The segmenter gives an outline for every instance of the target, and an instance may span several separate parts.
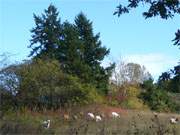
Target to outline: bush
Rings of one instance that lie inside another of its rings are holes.
[[[122,101],[122,106],[126,107],[124,108],[137,109],[143,109],[147,107],[143,104],[142,98],[141,100],[139,97],[141,92],[141,88],[140,90],[139,86],[131,85],[127,86],[126,87],[126,91],[127,97],[125,101],[123,103]]]
[[[163,90],[157,88],[156,85],[151,82],[151,84],[146,82],[145,82],[143,86],[144,86],[145,91],[142,94],[141,92],[141,97],[144,101],[152,110],[161,111],[174,111],[176,107],[176,104],[173,102],[172,101],[170,97],[169,97],[167,92]]]
[[[107,100],[109,104],[115,106],[120,105],[125,108],[134,109],[143,109],[147,107],[143,104],[143,102],[139,97],[141,91],[140,90],[139,86],[127,84],[128,85],[116,86],[112,85],[111,88],[111,94],[110,92],[107,98],[109,100]]]
[[[17,103],[16,97],[14,95],[13,96],[11,92],[10,94],[10,92],[3,89],[0,89],[0,111],[8,111],[10,109],[15,109],[15,107]]]
[[[126,98],[126,94],[123,86],[116,86],[115,84],[111,84],[110,87],[111,90],[106,97],[106,100],[107,104],[114,106],[120,105]]]
[[[157,89],[153,89],[155,90],[148,91],[147,93],[144,93],[144,98],[146,103],[150,106],[152,110],[163,111],[173,111],[175,110],[175,106],[174,104],[169,97],[165,91]]]
[[[78,78],[64,73],[61,71],[59,66],[60,64],[56,61],[47,61],[37,60],[33,62],[28,64],[24,64],[18,71],[17,73],[20,78],[19,81],[19,90],[17,96],[21,105],[23,106],[27,106],[31,108],[35,108],[34,107],[42,109],[43,108],[52,109],[57,109],[62,106],[64,106],[68,104],[86,104],[91,102],[95,102],[100,99],[100,97],[97,93],[95,88],[93,86],[85,84],[82,84]]]

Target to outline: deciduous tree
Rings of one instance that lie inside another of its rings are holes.
[[[137,8],[141,3],[144,7],[146,6],[147,11],[145,11],[144,10],[143,15],[146,19],[149,18],[159,16],[163,19],[173,18],[175,14],[180,14],[180,1],[178,0],[127,0],[127,5],[124,6],[124,5],[120,3],[118,7],[117,5],[117,9],[114,13],[114,15],[118,15],[119,16],[125,13],[129,13],[131,9]],[[173,39],[174,43],[174,45],[180,46],[180,30],[177,30],[176,34],[175,32],[175,38]]]

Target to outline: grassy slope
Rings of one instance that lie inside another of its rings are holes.
[[[180,135],[180,124],[173,125],[169,123],[169,118],[173,116],[180,118],[180,115],[176,114],[170,114],[160,113],[156,119],[151,111],[147,111],[123,110],[118,108],[108,107],[102,107],[98,106],[94,107],[90,106],[91,107],[79,108],[74,108],[71,110],[52,112],[52,111],[41,113],[34,113],[29,111],[25,111],[25,113],[10,113],[3,117],[3,120],[1,120],[0,125],[1,129],[0,130],[1,134],[5,134],[9,133],[14,134],[72,134],[83,134],[81,135],[90,134],[88,135],[95,134],[123,134],[121,135],[130,134],[148,134],[153,135],[158,133],[175,134]],[[87,118],[85,116],[88,111],[94,112],[96,115],[104,113],[105,117],[102,122],[97,122],[85,119]],[[118,111],[122,117],[119,119],[113,119],[108,117],[108,114],[112,111]],[[41,125],[42,121],[48,119],[52,120],[50,129],[44,129]],[[66,120],[63,117],[63,113],[69,113],[70,119]],[[79,119],[72,119],[75,114]]]

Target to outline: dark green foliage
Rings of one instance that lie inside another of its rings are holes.
[[[154,88],[153,80],[154,81],[151,77],[150,79],[143,82],[143,84],[141,84],[141,87],[146,90],[148,90],[146,91],[150,90]]]
[[[31,56],[35,56],[33,60],[16,66],[9,67],[5,70],[3,70],[1,78],[3,78],[2,88],[9,92],[10,96],[5,93],[3,99],[7,100],[9,106],[9,99],[15,101],[11,99],[15,98],[18,107],[26,106],[32,108],[36,107],[40,109],[45,108],[52,109],[50,108],[56,109],[67,104],[85,104],[91,102],[100,101],[101,97],[97,93],[98,90],[103,93],[107,93],[108,89],[108,80],[112,69],[114,65],[106,68],[100,67],[101,62],[104,58],[110,52],[105,47],[101,47],[101,43],[99,40],[99,34],[94,36],[93,33],[93,29],[91,24],[87,18],[81,13],[76,19],[77,24],[82,21],[81,25],[76,26],[65,21],[62,26],[58,18],[57,20],[58,12],[54,6],[50,5],[49,7],[41,17],[34,15],[36,26],[32,31],[33,34],[30,47],[32,48]],[[78,29],[81,29],[82,26],[83,35]],[[54,59],[60,61],[60,63],[53,60]],[[37,59],[41,57],[41,60]]]
[[[176,66],[175,65],[173,72],[174,76],[171,81],[171,85],[173,92],[177,92],[180,93],[180,65]]]
[[[80,77],[81,74],[83,74],[83,69],[86,66],[83,60],[81,54],[82,56],[82,49],[83,49],[81,44],[83,43],[79,40],[78,33],[78,32],[74,26],[74,25],[67,22],[64,22],[63,25],[63,36],[64,38],[62,46],[58,51],[58,52],[62,52],[63,56],[59,55],[58,59],[62,64],[63,62],[63,66],[62,68],[66,73],[76,75]]]
[[[1,105],[0,108],[4,113],[10,109],[16,109],[26,107],[34,110],[35,109],[41,110],[44,109],[60,109],[58,108],[68,105],[72,105],[70,106],[76,105],[87,104],[97,102],[102,102],[102,97],[97,93],[97,89],[92,85],[84,83],[82,83],[80,79],[71,75],[64,73],[60,68],[60,63],[56,60],[52,60],[47,61],[40,59],[35,59],[32,61],[26,62],[22,64],[18,65],[10,66],[0,71],[0,101]]]
[[[167,92],[163,90],[157,88],[157,87],[154,83],[153,85],[153,81],[150,80],[145,82],[144,83],[142,86],[143,90],[144,89],[146,90],[140,94],[142,95],[140,96],[144,101],[152,110],[161,111],[174,111],[176,108],[176,104],[173,102],[172,101],[170,97],[169,97]]]
[[[176,65],[178,66],[175,66],[173,70],[171,70],[168,72],[161,73],[163,74],[159,77],[158,82],[158,84],[157,82],[159,88],[170,92],[174,92],[179,93],[180,91],[180,65]]]
[[[61,35],[61,27],[60,20],[58,17],[58,13],[56,8],[52,5],[50,5],[46,11],[45,9],[45,14],[41,14],[43,15],[41,17],[34,14],[34,18],[36,26],[36,27],[31,30],[31,33],[33,33],[30,46],[28,47],[31,48],[32,48],[32,50],[29,56],[35,56],[38,58],[45,58],[43,57],[50,58],[55,58],[55,52],[58,47],[60,43]]]
[[[0,111],[4,111],[3,112],[8,110],[11,109],[16,109],[17,105],[16,107],[17,103],[17,100],[15,95],[14,95],[10,92],[2,88],[0,88]]]
[[[144,98],[147,102],[149,106],[150,106],[152,110],[163,111],[172,111],[175,107],[168,96],[166,92],[158,89],[153,89],[155,90],[151,90],[147,92],[144,96]]]
[[[175,34],[175,38],[171,41],[174,41],[174,45],[180,46],[180,31],[179,28]]]
[[[169,72],[163,72],[159,77],[158,82],[157,83],[159,88],[163,90],[170,91],[169,87],[170,89],[171,79],[171,73]]]
[[[125,13],[129,13],[130,10],[136,8],[142,4],[144,7],[144,5],[148,7],[147,11],[145,11],[144,10],[143,15],[146,19],[149,18],[159,16],[163,19],[173,18],[175,14],[180,14],[180,1],[178,0],[127,0],[127,5],[125,6],[121,4],[120,3],[118,7],[117,5],[117,9],[114,13],[115,16],[117,14],[119,16]],[[178,30],[175,34],[176,37],[173,39],[174,43],[174,45],[180,46],[180,30]]]
[[[161,76],[159,76],[159,81],[161,82],[162,81],[166,81],[170,80],[170,78],[171,74],[167,72],[164,72],[164,74],[163,72]]]
[[[175,66],[173,71],[172,69],[171,72],[166,72],[162,73],[162,74],[159,78],[157,84],[153,84],[153,80],[149,80],[144,82],[141,86],[143,89],[143,93],[142,91],[141,97],[144,101],[147,105],[148,104],[151,109],[159,111],[179,111],[179,107],[178,103],[175,102],[173,97],[172,94],[167,92],[179,92],[180,88],[180,82],[178,76],[179,78],[179,66]]]
[[[85,78],[85,82],[91,83],[95,85],[98,88],[103,90],[104,88],[104,93],[107,93],[107,86],[109,78],[111,74],[113,67],[114,69],[114,65],[113,63],[110,67],[104,68],[100,65],[105,56],[106,56],[109,54],[110,50],[105,47],[104,48],[101,44],[101,42],[99,39],[100,35],[99,33],[95,35],[94,35],[93,31],[92,22],[86,18],[86,16],[82,13],[80,13],[75,19],[75,26],[79,34],[79,38],[82,44],[81,45],[83,49],[82,48],[81,56],[82,60],[86,66],[86,73],[88,74],[88,78]]]
[[[52,59],[56,59],[61,63],[60,68],[68,74],[79,77],[83,83],[89,83],[93,85],[97,88],[103,93],[107,93],[108,89],[108,81],[112,71],[115,65],[113,64],[106,68],[102,67],[101,64],[102,60],[109,54],[110,50],[105,47],[101,45],[101,41],[99,40],[100,34],[94,35],[93,31],[92,22],[86,18],[86,16],[81,12],[75,19],[75,24],[72,24],[67,21],[60,25],[60,19],[58,19],[58,13],[56,8],[51,4],[46,11],[45,9],[45,14],[42,14],[42,17],[34,15],[36,26],[31,32],[33,33],[30,46],[32,49],[30,56],[35,56],[34,58]]]
[[[94,36],[93,31],[92,22],[86,18],[86,16],[82,13],[80,13],[75,19],[75,28],[76,26],[78,33],[79,31],[79,37],[81,41],[83,44],[84,51],[82,55],[82,58],[85,60],[86,64],[90,65],[96,65],[100,63],[104,58],[105,56],[109,54],[110,50],[105,47],[102,47],[101,45],[101,41],[99,39],[100,35],[99,33],[95,35]]]
[[[122,4],[119,4],[118,8],[117,6],[117,10],[114,14],[116,15],[117,13],[118,15],[119,16],[124,13],[128,13],[130,9],[136,8],[141,4],[145,4],[149,6],[148,11],[143,12],[144,17],[147,18],[155,16],[159,16],[164,19],[172,18],[176,13],[179,14],[180,12],[180,4],[179,0],[128,0],[127,3],[128,3],[127,6],[123,6]]]
[[[19,90],[17,96],[20,106],[28,106],[29,108],[33,108],[35,107],[39,109],[45,108],[50,109],[57,109],[66,104],[70,104],[72,105],[77,103],[82,104],[86,104],[98,100],[98,95],[96,92],[95,88],[89,85],[85,84],[81,84],[79,79],[70,75],[66,74],[61,71],[59,67],[59,63],[56,61],[48,61],[36,60],[29,64],[23,65],[21,69],[17,71],[18,76],[20,76],[20,81]]]

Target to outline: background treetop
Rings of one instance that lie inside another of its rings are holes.
[[[147,10],[142,13],[143,15],[146,19],[149,18],[159,16],[163,19],[173,18],[175,14],[180,14],[180,1],[178,0],[127,0],[127,5],[124,6],[124,5],[120,3],[117,7],[116,12],[115,10],[114,15],[118,15],[119,16],[125,13],[129,13],[131,9],[137,8],[141,4],[148,7]],[[178,30],[175,34],[175,38],[172,40],[174,41],[174,45],[180,46],[180,30]]]

